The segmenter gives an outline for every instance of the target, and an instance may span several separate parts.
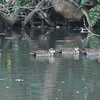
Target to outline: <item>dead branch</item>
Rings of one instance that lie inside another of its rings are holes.
[[[84,23],[84,25],[85,29],[89,32],[88,33],[87,37],[82,40],[81,38],[81,42],[85,43],[83,42],[88,39],[90,38],[88,37],[95,36],[100,36],[100,35],[96,34],[95,34],[88,28],[87,27],[85,23],[85,19],[83,19]]]
[[[31,18],[34,14],[36,12],[42,9],[43,8],[44,0],[43,0],[41,1],[37,4],[37,5],[34,10],[31,11],[28,15],[27,17],[26,15],[24,22],[22,23],[24,27]]]

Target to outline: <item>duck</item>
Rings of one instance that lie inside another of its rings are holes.
[[[79,54],[79,47],[77,46],[72,47],[74,48],[60,48],[57,50],[55,51],[61,53],[64,55],[65,54]]]
[[[79,47],[77,46],[72,47],[74,48],[66,48],[62,50],[62,54],[78,54],[79,52]]]
[[[85,54],[88,56],[100,56],[100,50],[99,49],[89,48],[84,48],[86,49],[81,52]]]
[[[88,30],[81,27],[81,33],[88,33],[89,31]]]
[[[48,51],[44,50],[39,50],[30,52],[31,55],[38,56],[53,56],[55,52],[56,51],[52,48],[51,47]]]

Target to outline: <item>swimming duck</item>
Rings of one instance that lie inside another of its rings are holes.
[[[89,31],[88,30],[81,27],[81,33],[88,33]]]
[[[79,47],[77,46],[72,47],[74,48],[58,48],[60,49],[55,51],[63,54],[78,54],[79,52]]]
[[[87,48],[81,52],[85,54],[88,56],[100,56],[100,50],[99,49]]]
[[[66,48],[62,50],[62,54],[78,54],[79,52],[79,47],[77,46],[72,47],[74,48]]]
[[[52,48],[51,47],[48,51],[44,50],[39,50],[30,52],[30,54],[34,55],[35,56],[53,56],[55,52],[56,51]]]

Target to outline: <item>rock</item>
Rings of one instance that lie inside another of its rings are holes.
[[[65,0],[65,2],[62,0],[53,0],[52,4],[56,12],[60,13],[62,16],[65,16],[63,17],[71,21],[77,21],[81,20],[84,14],[82,12],[80,8],[78,11],[78,7],[72,2],[66,2]]]

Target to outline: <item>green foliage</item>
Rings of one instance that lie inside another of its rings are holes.
[[[17,0],[15,3],[15,4],[12,9],[14,9],[12,10],[16,13],[20,12],[21,8],[22,7],[27,5],[27,2],[30,0]]]
[[[79,3],[78,9],[79,9],[84,6],[84,4],[88,1],[90,0],[81,0],[80,5]]]
[[[30,0],[17,0],[22,4],[28,4],[26,3]]]
[[[17,0],[14,6],[13,7],[14,12],[17,13],[19,11],[19,7],[18,6],[20,5],[20,1]]]
[[[97,1],[100,6],[100,0],[97,0]]]
[[[100,11],[91,11],[93,12],[89,12],[89,17],[90,21],[89,26],[90,27],[94,25],[95,25],[98,20],[99,18],[100,20]]]
[[[100,6],[99,8],[100,4],[100,0],[94,0],[96,1],[90,0],[81,0],[81,1],[78,8],[82,8],[81,7],[85,5],[83,4],[86,4],[88,2],[93,2],[94,3],[91,7],[91,8],[87,5],[85,6],[89,7],[89,22],[90,20],[89,27],[90,27],[94,26],[98,20],[99,18],[100,20]]]
[[[81,0],[80,5],[83,5],[87,2],[91,0]]]
[[[89,46],[90,48],[94,48],[98,49],[100,46],[100,42],[96,36],[91,36],[89,39]]]

